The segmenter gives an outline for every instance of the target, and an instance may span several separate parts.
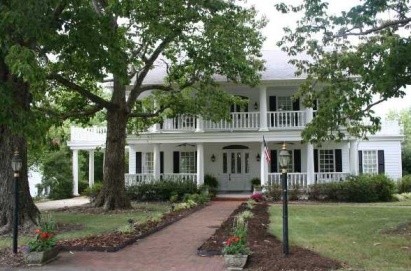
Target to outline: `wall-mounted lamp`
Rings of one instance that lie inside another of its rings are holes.
[[[216,160],[216,158],[214,154],[212,154],[211,159],[212,162],[215,162]]]
[[[258,103],[256,101],[254,104],[254,109],[257,110],[258,110]]]
[[[260,158],[260,154],[257,154],[256,159],[257,162],[260,162],[261,156]]]

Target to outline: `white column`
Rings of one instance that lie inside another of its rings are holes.
[[[200,116],[196,118],[196,132],[204,132],[204,125],[203,118]]]
[[[351,140],[350,143],[349,155],[350,159],[350,173],[353,175],[358,175],[358,163],[359,165],[358,158],[358,142],[355,140]]]
[[[160,178],[160,148],[159,144],[154,144],[153,152],[154,166],[154,180],[159,180]]]
[[[305,109],[306,117],[306,124],[310,123],[312,121],[313,117],[313,108],[307,108]]]
[[[136,174],[136,150],[135,145],[129,145],[129,166],[128,173],[131,174]]]
[[[266,86],[260,86],[259,91],[259,96],[260,104],[259,109],[260,107],[260,127],[259,131],[268,131],[267,122],[267,109]]]
[[[261,185],[263,186],[267,185],[268,181],[268,163],[264,153],[264,144],[265,143],[261,142],[260,161],[260,175]]]
[[[94,150],[90,150],[89,153],[89,187],[92,187],[94,184],[94,154]]]
[[[197,146],[197,185],[198,187],[204,184],[204,147],[203,143],[198,143]]]
[[[73,195],[75,196],[79,196],[78,190],[79,174],[78,154],[78,150],[73,150],[73,158],[72,162],[73,176]]]
[[[307,181],[307,185],[311,185],[315,183],[314,163],[314,148],[312,144],[311,143],[307,143],[306,146],[306,161]]]

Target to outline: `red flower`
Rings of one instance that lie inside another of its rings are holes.
[[[43,239],[48,239],[50,236],[51,235],[47,232],[44,232],[40,233],[40,238]]]
[[[36,229],[35,232],[36,234],[40,234],[42,232],[41,229]]]
[[[236,243],[240,241],[240,238],[236,236],[232,236],[228,238],[226,242],[226,245],[229,246]]]

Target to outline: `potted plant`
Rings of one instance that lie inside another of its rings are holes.
[[[263,191],[262,190],[260,178],[256,177],[252,179],[251,179],[250,183],[251,182],[253,194],[259,192]]]
[[[246,244],[247,228],[247,223],[244,222],[244,220],[235,220],[235,226],[233,231],[233,235],[228,238],[224,243],[223,253],[226,265],[228,270],[242,270],[246,263],[249,255],[250,251]]]
[[[28,243],[28,251],[25,257],[26,263],[30,266],[40,266],[45,264],[57,258],[58,253],[58,249],[56,246],[56,240],[55,235],[56,225],[52,219],[48,219],[45,221],[40,223],[40,228],[35,229],[35,235],[34,239]]]

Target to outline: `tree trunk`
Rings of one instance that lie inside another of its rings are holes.
[[[126,112],[122,110],[108,110],[107,115],[107,134],[105,156],[104,166],[103,187],[95,202],[96,207],[104,207],[105,210],[122,209],[131,208],[131,204],[126,194],[125,187],[125,181],[124,177],[125,171],[125,150],[126,128],[128,118]]]
[[[11,123],[10,119],[7,119],[0,123],[0,234],[9,232],[12,228],[14,217],[14,181],[13,171],[11,165],[11,161],[15,150],[19,151],[22,162],[22,167],[19,179],[19,190],[18,192],[19,206],[18,218],[20,227],[29,228],[37,225],[40,213],[34,203],[30,194],[28,182],[27,153],[27,143],[25,137],[20,133],[12,131],[6,124]],[[1,91],[12,92],[10,96],[13,100],[9,108],[2,109],[13,113],[6,116],[14,121],[19,122],[18,118],[12,117],[14,112],[20,113],[29,111],[30,96],[27,85],[20,81],[21,80],[10,75],[4,61],[0,60],[0,83],[2,86]]]

